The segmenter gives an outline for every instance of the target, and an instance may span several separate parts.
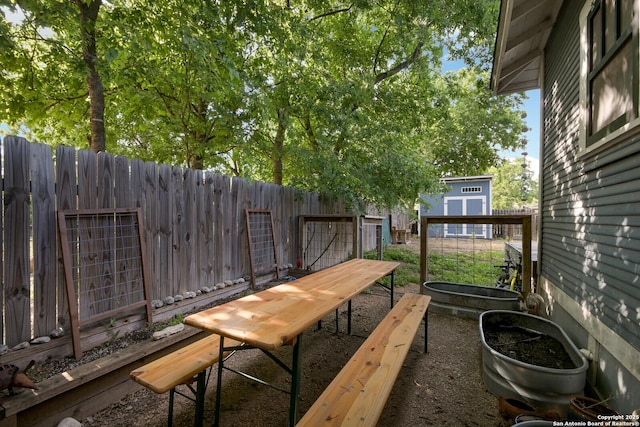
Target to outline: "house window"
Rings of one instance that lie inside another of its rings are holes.
[[[462,187],[461,190],[462,193],[480,193],[482,192],[482,188],[478,186],[473,186],[475,187]]]
[[[636,0],[598,0],[588,1],[581,15],[582,39],[581,60],[582,64],[581,75],[581,99],[583,107],[583,120],[581,130],[581,149],[589,151],[613,141],[629,129],[638,125],[638,105],[639,101],[638,88],[638,18]]]

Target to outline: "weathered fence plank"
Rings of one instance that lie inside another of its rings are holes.
[[[23,138],[6,137],[4,147],[5,158],[4,199],[4,208],[5,226],[4,230],[5,244],[4,262],[5,266],[5,305],[6,341],[8,345],[14,345],[31,338],[31,323],[29,269],[30,223],[29,154],[29,144]]]
[[[161,165],[159,169],[158,202],[157,206],[158,212],[158,223],[159,253],[156,260],[158,272],[156,279],[158,287],[158,298],[165,297],[171,295],[172,288],[171,283],[173,280],[173,257],[174,249],[172,229],[173,199],[175,195],[173,191],[173,185],[171,179],[171,167],[167,165]]]
[[[232,254],[234,256],[228,260],[228,264],[232,266],[237,266],[241,271],[250,272],[248,239],[247,241],[245,213],[246,209],[257,208],[259,202],[252,203],[252,198],[251,196],[252,188],[256,186],[255,182],[250,184],[238,177],[234,177],[231,183],[232,195],[231,204],[235,206],[235,211],[233,215],[233,220],[231,231],[231,235],[240,236],[244,237],[236,239],[233,243],[235,247]],[[238,277],[226,277],[226,279],[234,279]]]
[[[77,208],[78,190],[76,160],[76,150],[71,147],[63,146],[57,146],[56,151],[56,206],[58,210],[72,210]],[[57,326],[62,327],[64,330],[69,331],[70,325],[70,318],[68,300],[66,293],[65,277],[60,255],[58,255],[56,268],[58,272],[57,277],[58,308],[57,315]],[[59,237],[56,244],[57,253],[61,255],[61,245]],[[74,276],[73,280],[78,280]]]
[[[231,252],[236,248],[237,244],[238,236],[233,240],[232,225],[235,219],[234,214],[235,207],[233,204],[233,199],[231,195],[231,178],[223,175],[221,188],[222,192],[222,201],[221,210],[222,214],[220,218],[221,232],[222,233],[221,250],[223,264],[220,273],[220,282],[231,277],[232,265],[233,258]],[[229,206],[234,210],[228,210]]]
[[[134,189],[131,184],[132,177],[128,158],[121,156],[116,156],[114,160],[114,197],[115,201],[114,206],[117,208],[129,208],[134,207],[132,202],[137,196]]]
[[[50,147],[42,144],[30,144],[31,156],[31,182],[33,222],[33,287],[34,309],[34,332],[36,336],[48,335],[56,326],[56,317],[49,314],[56,312],[56,223],[55,210],[55,192],[52,153]]]
[[[95,196],[97,196],[97,207],[102,208],[111,208],[115,207],[114,192],[114,178],[115,160],[113,156],[104,152],[97,153],[97,188],[94,188]]]
[[[224,197],[225,193],[225,183],[226,181],[224,176],[217,174],[214,177],[214,215],[213,220],[214,228],[213,232],[215,257],[213,261],[214,269],[214,282],[218,283],[222,281],[224,270],[224,240],[225,236],[224,223],[224,212],[223,205],[225,201]]]
[[[130,184],[131,194],[129,202],[131,207],[140,208],[142,212],[140,224],[144,247],[146,248],[149,242],[145,235],[146,230],[145,229],[146,225],[144,217],[145,207],[145,190],[144,186],[145,180],[144,162],[133,158],[130,163]],[[142,278],[133,275],[132,280],[133,285],[131,291],[136,294],[142,291]],[[147,250],[147,257],[149,253],[149,250]],[[147,269],[147,274],[149,274],[149,269]]]
[[[111,247],[112,240],[107,238],[113,234],[114,223],[110,222],[103,229],[99,229],[98,234],[100,243],[96,249],[105,255],[108,261],[101,264],[103,268],[99,273],[97,282],[98,286],[98,292],[94,295],[98,298],[96,306],[100,313],[114,309],[114,300],[115,298],[113,286],[116,282],[115,277],[116,272],[114,268],[115,259],[115,255],[112,251],[116,248]],[[100,208],[112,208],[116,206],[115,197],[115,160],[113,156],[104,152],[97,153],[97,186],[96,190],[97,198],[97,206]],[[92,311],[91,315],[96,314]]]
[[[95,153],[85,150],[77,151],[77,157],[78,179],[77,184],[78,188],[77,192],[78,196],[78,209],[94,209],[98,207],[96,192],[97,192],[97,157]]]
[[[198,240],[197,234],[196,221],[197,216],[196,199],[197,175],[195,171],[191,169],[183,169],[183,195],[184,199],[183,203],[184,215],[181,230],[182,228],[183,251],[184,269],[182,277],[182,282],[176,293],[178,294],[193,290],[196,282],[196,274],[198,258],[196,249]]]
[[[148,270],[151,295],[151,299],[160,299],[161,295],[159,286],[160,260],[160,255],[161,251],[160,246],[159,211],[158,205],[159,189],[159,181],[158,164],[151,162],[144,163],[144,208],[143,213],[145,232],[147,256],[149,266]]]
[[[171,261],[173,265],[173,274],[169,296],[173,296],[182,288],[188,262],[187,251],[185,247],[185,237],[186,227],[184,190],[182,168],[174,166],[171,171],[171,180],[174,196],[171,210],[173,218],[172,225],[172,239],[173,251]]]
[[[215,210],[214,201],[214,175],[210,172],[204,172],[202,179],[201,193],[198,200],[201,205],[198,211],[198,227],[200,236],[199,255],[200,281],[198,288],[205,287],[210,287],[215,284],[213,260],[215,256],[214,243],[214,214]]]
[[[73,245],[71,250],[73,262],[79,262],[79,276],[83,278],[79,287],[77,298],[79,302],[79,320],[92,317],[92,314],[98,313],[97,306],[100,302],[100,292],[99,273],[95,261],[95,257],[99,250],[99,245],[100,233],[92,234],[93,227],[91,218],[84,218],[78,222],[77,226],[80,227],[77,231],[78,237],[78,246]],[[85,254],[83,258],[77,257],[79,253]]]

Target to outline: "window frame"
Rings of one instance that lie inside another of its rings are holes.
[[[622,32],[617,37],[611,48],[604,53],[592,72],[590,66],[592,45],[590,37],[591,19],[598,7],[605,10],[605,0],[587,0],[581,12],[579,20],[580,30],[580,108],[581,106],[579,141],[579,155],[585,155],[604,150],[621,141],[625,140],[630,132],[637,133],[640,129],[640,62],[639,23],[640,15],[638,5],[640,0],[633,0],[632,10],[635,15],[632,19],[630,28]],[[622,46],[628,42],[632,43],[632,71],[634,78],[631,89],[633,102],[632,111],[624,113],[617,118],[604,125],[601,129],[590,135],[592,106],[590,101],[591,93],[589,87],[595,80],[595,76],[606,67],[609,62],[621,54]],[[603,23],[602,34],[606,30],[603,17]]]
[[[480,186],[465,186],[461,187],[461,193],[465,194],[476,193],[474,194],[481,193],[482,193],[482,187]]]

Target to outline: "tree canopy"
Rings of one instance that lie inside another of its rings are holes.
[[[45,0],[0,1],[0,60],[6,65],[0,76],[0,119],[15,129],[26,126],[33,138],[54,144],[67,144],[161,162],[172,163],[338,195],[357,207],[371,203],[385,206],[412,205],[418,193],[434,189],[440,177],[481,173],[499,161],[498,150],[516,148],[522,136],[521,96],[495,97],[490,93],[488,70],[499,8],[498,0],[371,1],[285,0],[247,0],[236,2],[190,0],[154,2],[129,0],[53,2]],[[468,64],[458,72],[442,73],[442,57],[447,54]]]
[[[499,165],[489,169],[489,174],[493,175],[492,194],[492,207],[495,209],[518,209],[524,207],[533,207],[537,206],[538,200],[538,185],[537,181],[532,179],[533,175],[530,164],[525,157],[520,157],[513,159],[505,159],[501,161]]]

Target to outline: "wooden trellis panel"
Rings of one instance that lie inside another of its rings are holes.
[[[301,253],[299,257],[303,269],[311,271],[319,271],[323,269],[357,257],[360,252],[359,247],[359,235],[358,218],[351,215],[336,215],[327,214],[323,215],[299,215],[300,239],[300,245]]]
[[[91,324],[101,320],[115,318],[120,314],[128,313],[142,306],[145,310],[148,323],[152,321],[146,270],[146,252],[142,232],[141,209],[86,209],[74,211],[60,211],[58,215],[65,279],[71,322],[72,337],[75,357],[80,359],[82,352],[79,331],[81,326]]]
[[[247,209],[246,213],[247,231],[252,284],[255,287],[257,283],[255,279],[259,276],[270,276],[275,272],[275,278],[279,278],[279,266],[276,253],[273,222],[270,210],[261,210]]]

